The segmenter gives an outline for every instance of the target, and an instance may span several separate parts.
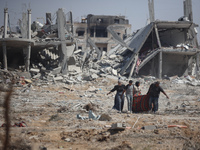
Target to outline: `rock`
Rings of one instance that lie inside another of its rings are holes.
[[[125,130],[126,126],[125,126],[121,123],[116,123],[112,124],[112,125],[111,129],[116,130]]]
[[[31,79],[31,76],[29,72],[21,72],[17,74],[21,77],[24,77],[26,79]]]
[[[34,79],[42,77],[41,76],[41,74],[39,73],[37,74],[32,77]]]
[[[112,70],[112,74],[116,76],[117,76],[118,72],[117,74],[117,70],[113,69]]]
[[[24,81],[28,83],[32,83],[33,82],[29,79],[24,79]]]
[[[91,76],[92,79],[97,79],[99,76],[97,74],[93,73]]]
[[[118,77],[114,76],[108,75],[106,77],[113,80],[118,80]]]
[[[64,141],[68,142],[72,141],[68,138],[64,139]]]
[[[37,73],[41,72],[40,71],[40,69],[36,69],[32,68],[31,67],[30,72]]]
[[[78,67],[75,65],[69,65],[68,67],[68,71],[71,72],[75,72],[79,73],[82,72],[80,67]]]
[[[83,50],[79,49],[75,51],[74,50],[74,54],[77,54],[81,52]]]
[[[55,81],[63,80],[63,77],[61,76],[57,76],[59,77],[55,77],[54,80]]]
[[[102,114],[100,118],[98,119],[101,121],[111,121],[113,119],[107,114]]]
[[[87,110],[87,111],[91,110],[95,110],[94,109],[91,103],[89,103],[82,108]]]
[[[114,60],[117,56],[113,54],[108,57],[112,60]]]
[[[61,67],[56,67],[58,68],[55,68],[50,72],[54,75],[59,74],[61,70]]]
[[[74,82],[70,80],[66,79],[66,84],[73,84]]]
[[[99,74],[97,73],[99,73],[99,70],[92,69],[88,70],[93,73]]]

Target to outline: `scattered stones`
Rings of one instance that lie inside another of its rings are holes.
[[[102,114],[100,118],[98,119],[101,121],[111,121],[113,119],[107,114]]]

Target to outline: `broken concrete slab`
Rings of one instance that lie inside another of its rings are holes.
[[[29,72],[22,72],[18,73],[18,76],[23,77],[26,79],[31,79],[31,76]]]
[[[63,80],[63,77],[61,76],[57,76],[59,77],[54,77],[54,81],[58,81]]]
[[[97,74],[93,73],[91,76],[92,79],[97,79],[99,76]]]
[[[116,76],[118,75],[117,70],[113,69],[112,70],[112,74]]]
[[[118,77],[110,75],[106,75],[106,79],[107,78],[114,80],[118,80]]]
[[[68,71],[73,72],[74,72],[74,71],[78,73],[82,72],[80,67],[78,67],[75,65],[69,65],[68,67]]]
[[[154,130],[158,128],[154,125],[147,125],[149,126],[145,126],[140,129],[149,130]]]
[[[56,67],[58,68],[54,68],[51,72],[51,74],[55,75],[60,73],[61,71],[61,67]]]
[[[124,124],[120,123],[116,123],[112,124],[112,125],[111,129],[116,130],[125,130],[126,128],[126,126]]]
[[[37,73],[41,72],[40,71],[40,69],[32,68],[31,67],[30,72]]]
[[[97,73],[99,73],[99,70],[92,69],[88,70],[93,73],[99,74]]]

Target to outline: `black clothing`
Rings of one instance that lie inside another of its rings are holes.
[[[160,92],[164,92],[164,91],[159,85],[158,88],[154,82],[153,85],[152,83],[149,89],[148,94],[150,94],[150,97],[159,97],[160,93]]]
[[[117,91],[116,96],[115,94],[115,99],[113,109],[118,109],[116,110],[122,111],[123,110],[124,100],[124,95],[122,95],[123,92],[125,88],[125,85],[120,85],[122,86],[117,85],[110,91],[112,92]]]
[[[117,91],[117,93],[123,92],[125,88],[125,85],[120,85],[122,86],[117,85],[110,91],[112,92]]]
[[[116,109],[116,110],[121,111],[123,110],[123,106],[124,106],[124,95],[122,95],[121,91],[120,93],[118,93],[115,95],[114,106],[113,106],[113,109]],[[122,95],[122,96],[121,96]]]

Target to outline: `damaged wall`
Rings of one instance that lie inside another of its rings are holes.
[[[165,47],[172,46],[176,46],[181,43],[185,43],[186,39],[185,37],[186,37],[187,30],[185,29],[165,29],[167,30],[159,31],[159,35],[161,43],[161,45]]]
[[[93,15],[89,14],[86,21],[85,18],[83,22],[83,18],[81,22],[75,22],[74,25],[75,35],[78,39],[78,47],[81,49],[85,50],[87,46],[87,36],[91,38],[96,45],[98,45],[97,48],[100,45],[104,44],[103,51],[108,51],[113,47],[114,47],[118,44],[117,42],[112,39],[114,39],[111,33],[109,31],[108,33],[107,27],[111,25],[119,25],[123,27],[124,28],[115,29],[115,31],[121,39],[123,39],[127,37],[127,36],[131,34],[131,25],[130,25],[128,20],[124,18],[126,17],[124,16],[117,16],[97,15]],[[101,48],[102,51],[102,46],[100,46]],[[104,46],[107,45],[106,47]]]
[[[162,58],[163,63],[162,68],[163,66],[162,75],[162,76],[166,75],[170,77],[170,76],[174,76],[177,75],[180,77],[184,75],[186,73],[191,75],[191,72],[187,70],[190,70],[191,68],[189,67],[190,65],[191,67],[189,59],[193,57],[189,55],[179,54],[171,53],[167,53],[163,52],[163,60]],[[158,55],[160,54],[158,54],[150,61],[139,71],[139,75],[149,75],[157,77],[158,75],[158,69],[157,69],[159,66],[159,59]]]

